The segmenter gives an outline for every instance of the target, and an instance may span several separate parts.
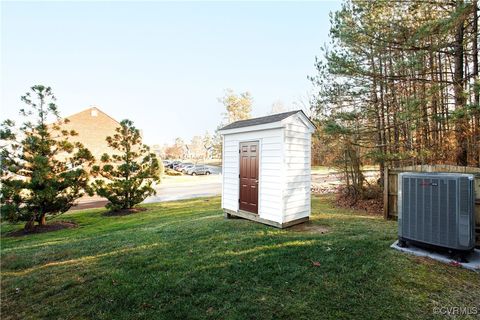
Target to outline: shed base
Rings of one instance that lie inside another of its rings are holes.
[[[243,210],[235,211],[227,209],[223,209],[224,211],[224,217],[228,219],[233,218],[242,218],[268,225],[278,228],[286,228],[291,226],[309,221],[309,217],[305,217],[290,221],[282,223],[266,219],[259,217],[259,215],[248,212]]]

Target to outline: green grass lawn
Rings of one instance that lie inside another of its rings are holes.
[[[1,256],[1,303],[2,319],[207,319],[431,319],[434,306],[459,307],[479,306],[480,278],[474,272],[403,254],[389,248],[396,236],[396,222],[333,207],[329,196],[313,198],[313,223],[330,229],[326,234],[281,230],[244,220],[223,218],[218,197],[148,205],[149,211],[122,217],[105,217],[103,208],[64,214],[60,219],[79,222],[79,228],[17,238],[5,237],[6,233],[20,226],[2,223]]]

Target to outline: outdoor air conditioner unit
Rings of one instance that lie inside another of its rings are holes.
[[[466,254],[475,248],[474,176],[470,174],[436,173],[400,173],[398,179],[398,226],[399,246],[405,246],[409,242],[414,244],[427,245],[445,249],[452,253]]]

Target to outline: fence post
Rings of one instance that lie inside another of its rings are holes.
[[[387,166],[385,166],[384,171],[384,188],[383,201],[384,219],[388,219],[389,217],[389,194],[388,196],[389,190],[389,170]]]

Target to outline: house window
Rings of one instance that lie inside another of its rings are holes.
[[[91,112],[91,116],[93,117],[97,117],[98,115],[98,111],[96,109],[92,109]]]

